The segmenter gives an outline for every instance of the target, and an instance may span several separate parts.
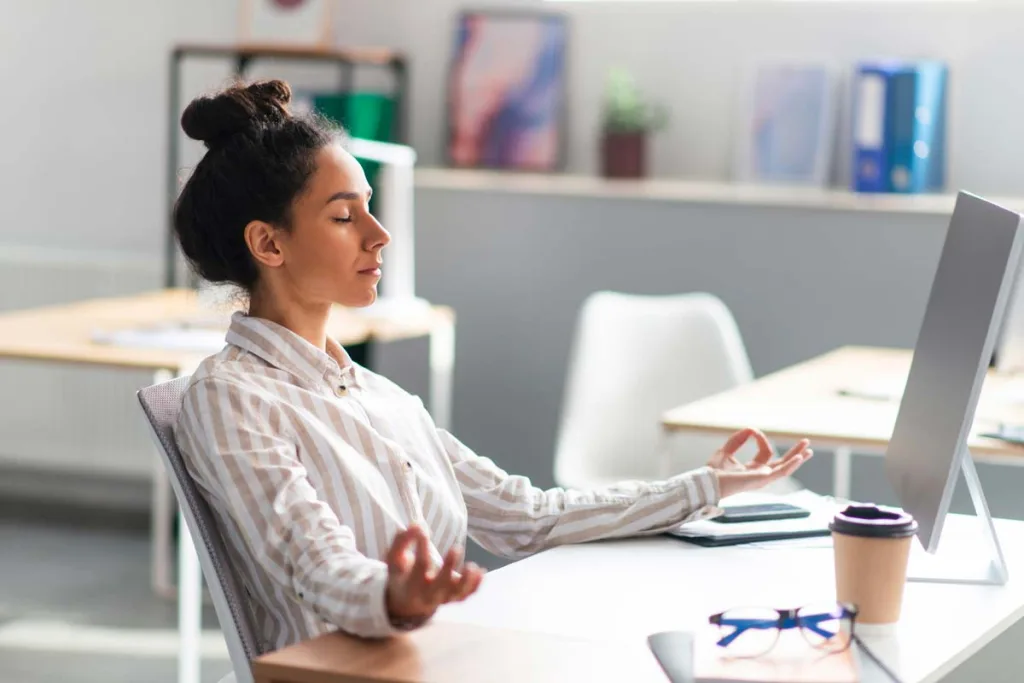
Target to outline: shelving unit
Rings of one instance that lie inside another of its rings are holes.
[[[179,119],[181,111],[180,93],[181,73],[184,62],[189,58],[225,58],[233,60],[236,74],[241,77],[254,59],[267,59],[334,64],[340,66],[339,92],[348,92],[352,90],[355,68],[362,67],[386,69],[391,72],[395,105],[395,128],[396,142],[407,142],[407,111],[408,76],[406,60],[402,54],[383,48],[345,48],[327,49],[309,46],[248,43],[235,45],[193,44],[178,45],[172,52],[170,61],[166,206],[165,287],[177,287],[177,249],[171,223],[171,215],[178,190],[177,173],[179,162]]]
[[[482,170],[418,167],[415,174],[416,189],[467,192],[487,192],[594,199],[647,200],[666,202],[717,205],[743,205],[764,208],[798,209],[832,211],[938,215],[948,216],[954,207],[955,193],[931,194],[861,194],[838,188],[817,188],[796,186],[747,184],[724,181],[705,181],[667,177],[636,180],[611,180],[591,175],[518,173]],[[991,200],[1015,210],[1024,211],[1024,197],[999,197]]]

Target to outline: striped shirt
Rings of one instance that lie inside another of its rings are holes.
[[[467,535],[491,553],[517,559],[555,545],[662,532],[680,523],[708,515],[719,498],[717,476],[707,467],[660,482],[628,482],[592,491],[535,488],[527,478],[510,475],[435,425],[420,400],[383,377],[353,363],[344,350],[330,339],[324,352],[287,329],[269,321],[235,313],[222,352],[205,360],[190,380],[175,433],[190,472],[218,519],[229,553],[248,592],[255,620],[267,649],[275,649],[336,629],[367,637],[383,637],[396,632],[385,609],[386,554],[394,535],[415,522],[427,532],[435,567],[451,547],[465,545]]]

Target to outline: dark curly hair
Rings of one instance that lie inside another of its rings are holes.
[[[341,128],[314,114],[293,115],[289,109],[292,89],[280,79],[231,86],[216,94],[198,97],[189,104],[181,118],[182,129],[190,138],[204,142],[207,151],[186,183],[174,206],[173,225],[182,251],[198,275],[210,282],[234,284],[251,293],[258,279],[258,270],[244,238],[245,227],[253,220],[260,220],[285,229],[289,227],[292,202],[301,193],[315,169],[315,158],[318,151],[345,138]]]

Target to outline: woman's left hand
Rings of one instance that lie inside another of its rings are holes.
[[[715,470],[719,480],[720,496],[724,497],[745,491],[761,488],[777,480],[792,474],[805,462],[813,456],[813,452],[809,447],[809,440],[803,438],[783,456],[779,457],[774,448],[762,431],[750,427],[733,434],[707,464]],[[757,453],[749,463],[741,463],[735,456],[739,449],[750,439],[754,440],[758,447]]]

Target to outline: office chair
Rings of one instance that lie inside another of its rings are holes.
[[[555,456],[555,479],[561,487],[590,488],[632,479],[656,480],[702,466],[725,439],[718,437],[682,435],[666,438],[661,427],[661,416],[669,409],[734,387],[753,380],[751,365],[734,318],[720,298],[704,293],[661,296],[631,295],[607,291],[590,294],[581,308],[573,341]],[[775,490],[793,490],[791,483]]]
[[[233,680],[239,683],[253,683],[250,663],[256,657],[264,653],[251,616],[243,586],[232,566],[224,543],[211,509],[201,495],[186,467],[174,438],[173,429],[180,412],[183,394],[188,385],[189,377],[182,377],[174,380],[144,388],[137,394],[166,467],[170,473],[171,484],[199,556],[200,563],[227,645],[234,673]],[[225,683],[232,680],[230,675],[220,682]]]

